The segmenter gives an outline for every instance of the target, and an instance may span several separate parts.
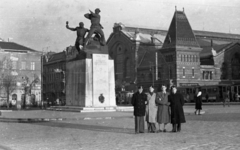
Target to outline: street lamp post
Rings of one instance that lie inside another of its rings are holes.
[[[154,66],[152,62],[148,62],[150,63],[150,69],[152,76],[152,86],[154,86]]]

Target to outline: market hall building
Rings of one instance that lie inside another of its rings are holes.
[[[203,31],[192,30],[191,26],[184,11],[175,11],[168,31],[162,30],[140,28],[128,27],[121,23],[114,23],[113,32],[110,36],[107,42],[110,56],[115,60],[115,78],[117,86],[121,87],[120,90],[130,91],[135,90],[136,85],[142,85],[146,88],[153,84],[158,89],[162,84],[171,85],[175,85],[178,87],[192,90],[191,87],[204,86],[215,86],[217,91],[221,95],[230,85],[238,85],[240,81],[240,35],[236,34],[222,33]],[[231,88],[231,93],[238,92],[240,87],[236,86]],[[185,91],[185,93],[193,93],[193,91]]]

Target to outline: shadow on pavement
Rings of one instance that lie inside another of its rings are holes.
[[[94,131],[105,132],[120,133],[131,134],[135,134],[135,133],[134,129],[124,128],[113,127],[105,126],[92,125],[78,124],[69,123],[59,122],[47,122],[45,123],[31,123],[32,125],[36,125],[52,127],[66,128],[71,129],[76,129],[83,130]]]
[[[186,116],[186,120],[189,121],[187,120],[192,121],[212,121],[227,122],[240,122],[240,114],[238,113],[219,113],[215,114],[211,114],[195,115],[190,115]]]
[[[13,150],[11,148],[1,145],[0,144],[0,149],[3,150]]]

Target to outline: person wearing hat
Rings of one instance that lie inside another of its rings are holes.
[[[146,112],[147,96],[143,91],[143,87],[139,85],[138,90],[135,94],[134,92],[131,102],[131,105],[132,103],[134,109],[133,113],[135,117],[135,132],[136,134],[140,133],[144,133],[144,117]]]
[[[172,88],[172,92],[169,96],[168,101],[169,99],[171,110],[171,122],[173,127],[172,132],[180,132],[181,130],[181,123],[185,123],[186,121],[185,119],[183,107],[184,103],[184,99],[182,95],[183,94],[181,94],[177,92],[177,87],[175,86],[170,87]]]
[[[170,113],[170,109],[169,105],[170,105],[168,98],[169,94],[170,95],[166,90],[167,90],[167,86],[166,85],[162,85],[161,90],[162,88],[162,92],[160,92],[157,94],[156,103],[158,107],[157,117],[157,121],[159,125],[159,132],[166,132],[166,128],[165,128],[168,123],[170,123],[171,119]],[[161,131],[160,125],[163,124],[163,128]]]
[[[91,37],[94,33],[97,34],[101,35],[100,36],[100,43],[101,45],[105,45],[106,41],[105,43],[105,39],[104,34],[102,30],[103,28],[101,24],[100,23],[101,16],[98,14],[101,12],[99,8],[96,8],[95,11],[95,13],[90,10],[89,9],[90,13],[85,14],[84,16],[91,21],[91,25],[90,30],[87,36],[86,41],[86,46],[88,42]]]

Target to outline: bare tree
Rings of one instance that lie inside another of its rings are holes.
[[[24,94],[25,92],[23,106],[24,108],[26,104],[26,97],[27,95],[31,95],[32,88],[36,86],[35,85],[41,80],[39,78],[35,73],[34,76],[33,80],[30,80],[28,76],[24,76],[23,79],[23,81],[24,85],[23,83],[24,90]]]
[[[14,75],[14,70],[13,61],[6,57],[5,56],[1,62],[0,60],[1,72],[1,80],[0,87],[1,85],[1,90],[5,90],[7,97],[7,108],[9,108],[9,97],[12,92],[16,89],[16,81],[17,77],[15,73]]]

